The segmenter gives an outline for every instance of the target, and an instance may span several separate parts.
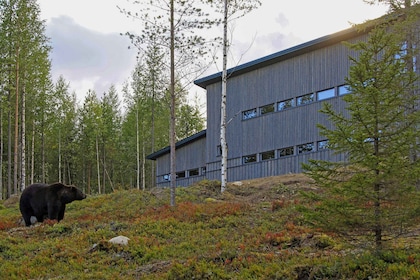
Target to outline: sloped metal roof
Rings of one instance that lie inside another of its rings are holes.
[[[275,63],[318,49],[344,41],[345,41],[361,34],[355,27],[344,30],[303,43],[298,45],[249,62],[226,70],[231,77],[237,76]],[[193,83],[204,89],[209,85],[221,81],[222,71],[196,80]]]
[[[180,148],[184,146],[200,139],[206,136],[206,130],[203,130],[189,137],[183,139],[177,142],[175,146],[176,146],[176,149]],[[153,160],[155,160],[160,157],[166,154],[170,153],[170,146],[168,146],[151,154],[146,157],[146,159]]]

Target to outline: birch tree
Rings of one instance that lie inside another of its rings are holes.
[[[8,103],[9,109],[8,117],[9,124],[8,155],[9,153],[8,172],[10,174],[13,168],[13,184],[11,184],[12,178],[8,176],[9,185],[14,187],[9,189],[9,196],[12,192],[16,193],[24,188],[26,184],[26,116],[31,108],[27,108],[27,100],[41,92],[45,92],[47,89],[46,85],[50,84],[50,64],[48,56],[50,49],[45,32],[44,22],[40,20],[40,12],[39,7],[35,0],[29,0],[25,1],[21,0],[2,0],[0,3],[1,30],[6,40],[5,47],[0,50],[7,73],[5,84],[9,95]],[[12,120],[14,124],[14,131],[11,130]],[[11,140],[12,134],[14,139],[13,144]],[[13,167],[11,158],[13,152]]]
[[[228,75],[227,71],[228,59],[228,55],[230,44],[228,37],[228,26],[229,22],[248,13],[262,4],[260,0],[223,0],[223,6],[222,10],[223,16],[223,45],[222,76],[221,101],[221,115],[220,130],[221,156],[221,192],[225,191],[227,183],[227,169],[228,147],[226,138],[227,120],[226,112],[227,88]]]
[[[169,60],[169,64],[167,68],[170,75],[169,93],[170,97],[170,164],[171,176],[170,187],[171,191],[170,198],[170,202],[171,206],[175,206],[176,173],[176,157],[175,153],[176,133],[176,108],[178,100],[176,89],[176,80],[181,81],[186,84],[189,84],[202,73],[204,68],[201,62],[207,50],[206,45],[214,43],[214,40],[206,41],[202,35],[198,35],[197,31],[212,27],[218,20],[211,19],[208,13],[204,12],[204,4],[211,2],[206,0],[200,1],[191,0],[187,1],[183,0],[161,0],[153,1],[144,0],[134,2],[141,4],[143,9],[141,13],[134,13],[127,11],[123,11],[128,15],[140,19],[143,25],[143,29],[139,36],[127,34],[132,38],[133,42],[139,46],[143,46],[148,43],[149,39],[156,35],[159,43],[167,49]]]

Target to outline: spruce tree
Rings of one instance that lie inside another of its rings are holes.
[[[395,32],[388,26],[379,25],[370,32],[367,42],[361,41],[350,46],[359,55],[351,59],[353,64],[350,69],[349,76],[346,80],[351,93],[343,97],[347,104],[345,112],[336,112],[328,102],[322,110],[332,123],[332,127],[320,126],[321,134],[329,139],[329,147],[336,152],[347,155],[347,162],[312,161],[304,167],[309,175],[322,190],[321,193],[308,195],[314,201],[313,208],[305,214],[313,224],[358,240],[370,243],[378,252],[383,248],[384,242],[405,233],[410,228],[413,218],[418,216],[420,208],[420,194],[415,186],[420,174],[420,162],[409,155],[419,153],[418,138],[420,126],[420,115],[417,109],[420,101],[418,86],[418,76],[414,67],[407,67],[407,60],[415,60],[408,50],[403,32]]]

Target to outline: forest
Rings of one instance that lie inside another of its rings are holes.
[[[149,42],[145,48],[140,50],[136,66],[121,92],[117,92],[115,86],[111,86],[107,92],[96,92],[90,89],[86,94],[84,100],[77,100],[75,93],[70,91],[71,86],[64,76],[55,81],[51,78],[50,39],[45,34],[45,22],[40,19],[40,10],[36,0],[0,1],[0,141],[0,199],[5,199],[20,192],[28,185],[35,182],[53,182],[58,181],[79,186],[88,194],[104,194],[115,190],[135,188],[143,189],[154,184],[154,163],[145,159],[148,154],[169,145],[170,107],[170,96],[168,88],[169,72],[163,63],[168,54],[157,43]],[[205,122],[200,110],[200,105],[187,100],[187,90],[182,86],[181,81],[176,80],[176,139],[181,139],[202,130]]]

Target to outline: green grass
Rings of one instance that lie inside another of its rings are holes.
[[[414,236],[394,242],[384,254],[376,255],[355,246],[331,233],[323,232],[305,225],[296,207],[306,202],[299,195],[297,190],[312,191],[306,178],[300,177],[284,177],[249,181],[240,186],[229,185],[226,193],[220,195],[216,182],[205,181],[193,187],[177,189],[177,207],[169,207],[169,189],[155,189],[148,191],[121,191],[110,194],[92,197],[68,205],[64,220],[57,224],[45,223],[29,228],[18,225],[20,214],[16,203],[0,205],[0,279],[370,279],[420,279],[420,261],[419,236]],[[108,240],[119,235],[127,236],[130,240],[127,246],[109,244]]]

